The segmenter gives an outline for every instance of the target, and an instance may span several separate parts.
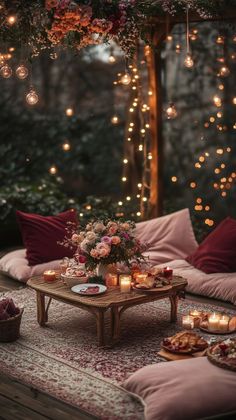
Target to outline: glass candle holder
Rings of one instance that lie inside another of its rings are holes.
[[[44,271],[43,276],[45,281],[48,282],[52,282],[56,280],[56,272],[53,270],[47,270],[49,271]]]
[[[131,285],[132,277],[131,275],[120,275],[119,280],[120,285],[120,289],[121,293],[129,293],[131,289]]]
[[[185,329],[189,329],[189,330],[194,328],[194,319],[192,316],[188,315],[187,315],[182,317],[182,327]]]
[[[106,278],[106,286],[109,287],[114,287],[118,285],[118,275],[114,273],[107,273]]]
[[[221,315],[219,314],[214,313],[211,315],[209,315],[208,320],[208,329],[212,331],[215,331],[219,329],[219,322],[221,318]]]

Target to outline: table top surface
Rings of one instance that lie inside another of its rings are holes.
[[[168,297],[174,294],[178,291],[184,290],[187,284],[187,280],[181,277],[173,276],[171,287],[167,290],[158,289],[157,291],[147,293],[133,290],[129,293],[121,293],[119,286],[113,287],[109,287],[105,293],[94,296],[82,296],[71,291],[70,287],[64,284],[60,278],[58,277],[56,281],[51,283],[45,282],[42,276],[38,276],[28,279],[27,285],[35,290],[53,298],[61,300],[73,304],[98,307],[106,309],[113,306],[120,306],[157,300]]]

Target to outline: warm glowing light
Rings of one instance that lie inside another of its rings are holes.
[[[211,123],[215,122],[215,117],[210,117],[210,119],[209,119]]]
[[[224,36],[218,36],[216,40],[216,43],[220,44],[224,44]]]
[[[127,177],[123,176],[122,179],[123,182],[126,182],[127,181]]]
[[[218,118],[222,118],[222,114],[223,116],[222,112],[217,112],[217,116]]]
[[[236,104],[236,97],[234,97],[232,101],[235,106]]]
[[[202,199],[201,198],[197,198],[196,201],[199,205],[200,204],[202,203]]]
[[[121,78],[121,83],[124,85],[129,85],[131,82],[131,75],[130,77],[129,73],[126,72]]]
[[[11,15],[7,17],[7,23],[10,25],[14,25],[16,22],[17,21],[17,17],[15,15]]]
[[[26,93],[26,101],[29,105],[33,106],[33,105],[37,104],[37,103],[39,99],[37,92],[36,92],[32,87],[27,95]]]
[[[226,66],[222,66],[220,69],[219,74],[220,72],[220,76],[225,77],[227,77],[230,73],[230,71],[228,67]]]
[[[167,107],[165,112],[166,114],[167,119],[174,119],[176,118],[178,114],[174,104],[172,103],[170,103],[168,107]]]
[[[218,86],[219,90],[224,90],[224,86],[225,85],[221,84]]]
[[[116,62],[116,60],[115,56],[111,54],[108,59],[109,63],[112,64]]]
[[[123,204],[122,200],[121,202],[120,200],[118,203],[119,206],[122,206]]]
[[[128,163],[128,159],[126,157],[124,160],[123,158],[123,163],[126,164]]]
[[[86,210],[91,210],[92,208],[92,206],[90,205],[86,205],[85,209],[86,207]]]
[[[191,182],[190,185],[190,186],[192,189],[196,188],[196,183],[195,182]]]
[[[205,207],[205,211],[209,211],[210,210],[210,206],[208,205],[206,206]]]
[[[149,97],[150,96],[154,95],[153,94],[153,93],[150,89],[148,92]]]
[[[128,195],[126,198],[127,201],[130,201],[131,199],[130,195],[129,197]]]
[[[231,148],[229,147],[227,147],[226,150],[227,152],[231,152]]]
[[[214,174],[219,174],[220,173],[220,169],[219,168],[215,168],[214,172],[216,173]]]
[[[142,183],[138,183],[137,185],[140,190],[142,187]]]
[[[143,145],[141,143],[138,147],[139,152],[140,151],[143,151]]]
[[[197,169],[201,168],[201,164],[198,162],[196,163],[195,164],[195,168],[199,168]]]
[[[142,201],[146,202],[147,201],[147,197],[143,197],[142,200]]]
[[[225,164],[223,163],[220,165],[223,170],[225,168]]]
[[[74,110],[71,108],[67,108],[65,111],[66,115],[69,116],[69,117],[74,115]]]
[[[225,151],[221,148],[220,148],[216,150],[216,153],[222,155],[224,152]]]
[[[152,154],[153,153],[149,152],[147,158],[150,160],[152,160]]]
[[[57,167],[55,166],[51,166],[49,169],[50,174],[52,174],[53,175],[57,173]]]
[[[186,68],[192,68],[194,66],[194,62],[190,54],[187,54],[184,61],[184,64]]]
[[[134,108],[131,107],[129,110],[129,112],[132,112],[130,113],[134,112]]]
[[[222,101],[220,97],[217,95],[216,94],[213,98],[213,103],[214,101],[215,106],[220,107],[222,105]]]
[[[2,77],[7,79],[11,77],[13,72],[12,71],[11,67],[7,64],[6,64],[2,67],[1,68],[0,73]]]
[[[119,123],[119,119],[118,116],[114,115],[113,117],[112,115],[111,122],[113,125],[117,125]]]
[[[168,35],[166,38],[167,41],[170,42],[174,39],[173,38],[172,35]]]
[[[62,149],[65,151],[69,151],[71,148],[70,143],[68,142],[66,142],[62,144]]]
[[[23,79],[27,78],[29,72],[27,68],[27,67],[22,64],[20,65],[16,68],[16,75],[19,79],[23,80]]]
[[[177,182],[177,177],[176,176],[172,176],[171,179],[171,180],[173,183]]]
[[[204,156],[200,156],[199,159],[200,162],[204,162],[205,161],[205,157]]]
[[[139,210],[136,214],[137,216],[141,216],[141,212]]]

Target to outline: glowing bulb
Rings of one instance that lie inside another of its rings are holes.
[[[66,115],[69,116],[73,116],[74,112],[75,111],[71,108],[67,108],[65,111]]]
[[[190,185],[190,186],[192,189],[196,188],[196,183],[195,182],[191,182]]]
[[[66,142],[62,144],[62,149],[65,151],[69,151],[71,148],[70,143],[68,142]]]
[[[222,103],[221,98],[217,95],[216,94],[213,98],[213,103],[214,101],[215,106],[220,107],[221,107]]]
[[[218,36],[216,40],[216,43],[219,44],[224,44],[224,37],[222,36]]]
[[[166,39],[168,42],[171,42],[173,38],[172,35],[168,35]]]
[[[7,17],[7,21],[9,25],[14,25],[16,23],[17,19],[17,17],[13,15],[11,15]]]
[[[142,201],[146,202],[147,201],[147,197],[143,197],[142,200]]]
[[[232,101],[235,106],[236,104],[236,97],[234,97]]]
[[[51,166],[49,169],[50,174],[52,174],[53,175],[57,173],[57,167],[55,166]]]
[[[108,59],[109,63],[112,64],[116,62],[116,60],[115,56],[111,54]]]
[[[13,72],[12,71],[11,67],[7,64],[6,64],[2,67],[1,68],[0,72],[2,77],[8,79],[6,78],[10,78],[11,77]]]
[[[137,185],[140,190],[142,187],[142,183],[138,183]]]
[[[225,77],[227,77],[230,73],[230,71],[228,67],[226,66],[222,66],[220,69],[219,74],[220,72],[220,76]]]
[[[127,164],[128,163],[128,159],[126,157],[123,161],[124,164]]]
[[[124,85],[129,85],[131,81],[131,75],[130,77],[129,73],[126,72],[121,78],[121,83]]]
[[[130,195],[129,197],[128,195],[126,198],[127,201],[130,201],[131,199]]]
[[[184,64],[186,68],[192,68],[194,66],[194,62],[190,54],[187,54],[184,61]]]
[[[119,120],[118,116],[114,115],[111,119],[111,123],[115,125],[119,123]]]
[[[125,177],[122,177],[122,181],[125,182],[127,181],[127,177],[123,176]]]
[[[167,107],[165,112],[166,114],[167,119],[174,119],[176,118],[178,114],[174,104],[172,103],[170,103],[168,107]]]
[[[177,182],[177,177],[176,176],[172,176],[171,180],[173,183]]]
[[[137,212],[136,214],[137,216],[141,216],[141,212]]]
[[[16,75],[19,79],[23,80],[23,79],[27,78],[29,72],[28,71],[27,67],[22,64],[20,65],[16,68]]]
[[[37,93],[36,92],[32,87],[29,92],[26,96],[26,100],[28,104],[33,106],[34,105],[38,102],[39,98]]]
[[[118,203],[119,206],[122,206],[123,204],[122,200],[121,202],[120,200]]]
[[[148,159],[151,160],[152,160],[152,153],[148,153]]]

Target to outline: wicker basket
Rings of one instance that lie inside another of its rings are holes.
[[[0,342],[12,342],[18,339],[20,335],[20,328],[21,320],[24,309],[22,309],[24,308],[20,309],[20,313],[15,316],[10,318],[6,320],[1,320],[0,323]]]

